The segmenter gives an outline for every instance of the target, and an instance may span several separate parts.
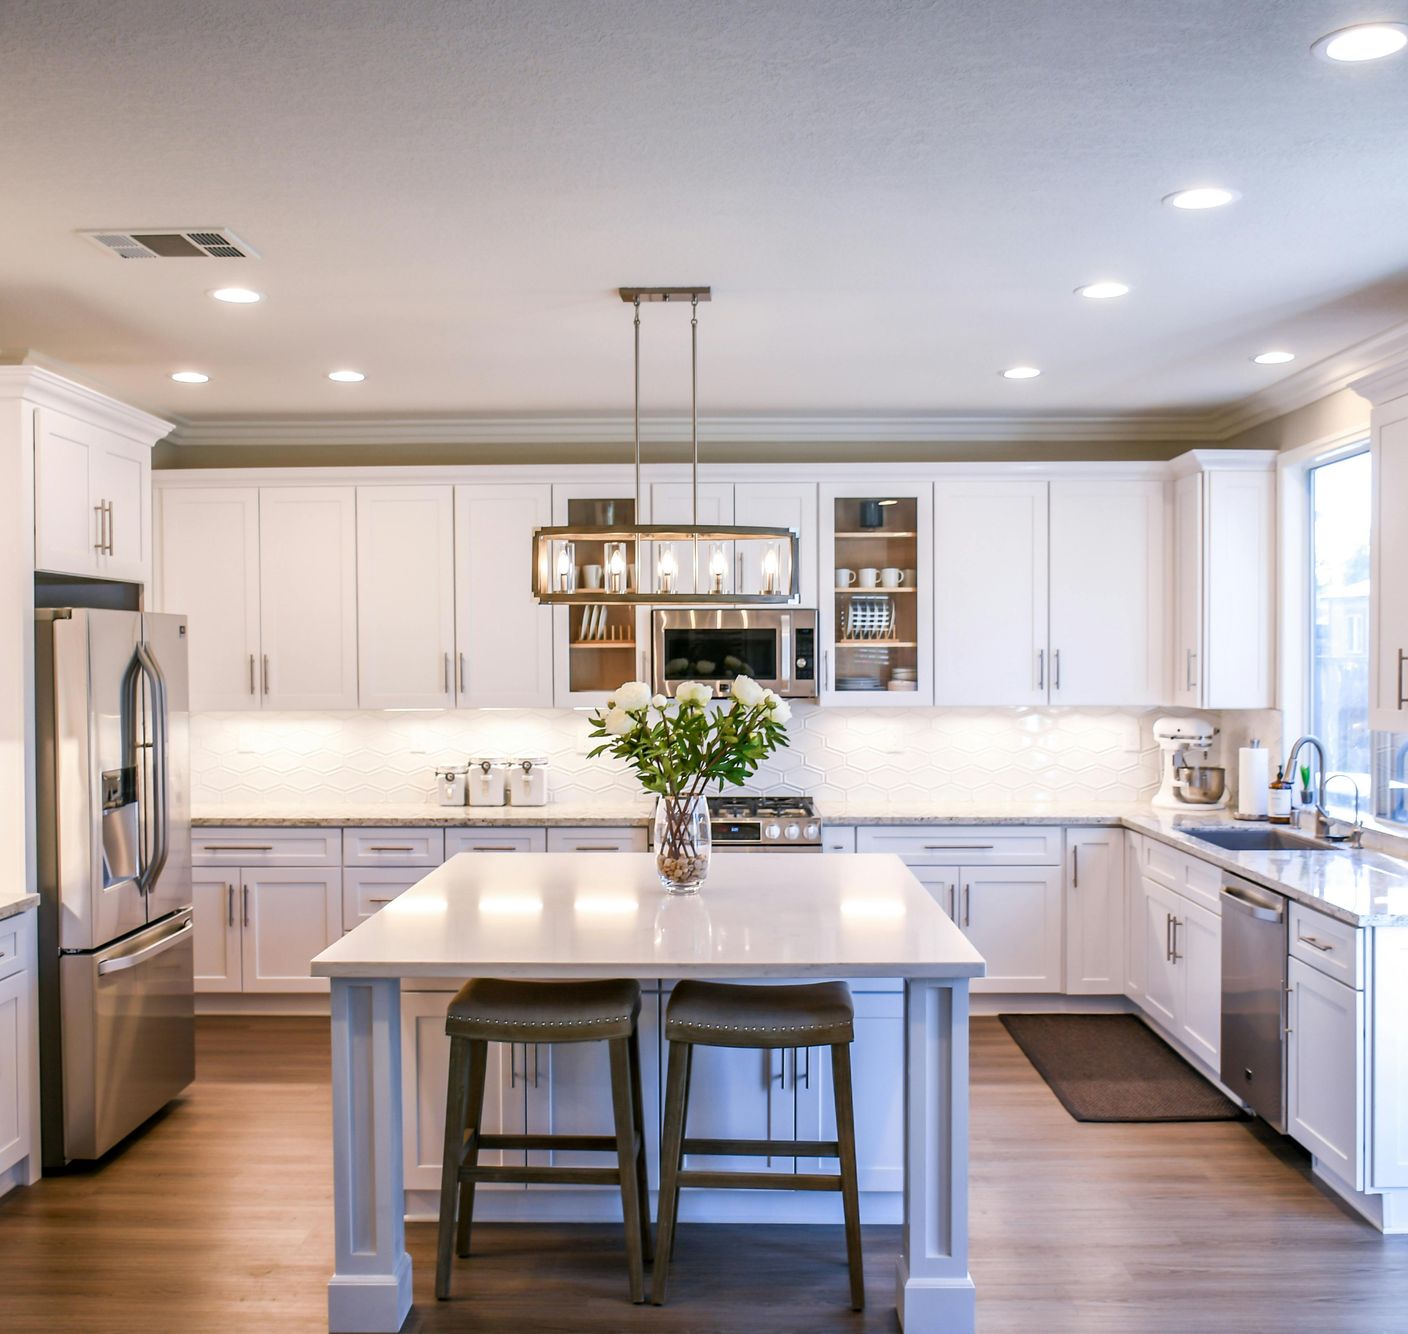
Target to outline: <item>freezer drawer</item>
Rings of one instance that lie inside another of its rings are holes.
[[[96,1159],[179,1094],[194,1079],[193,924],[189,908],[98,952],[60,956],[60,983],[63,1066],[64,1158]]]

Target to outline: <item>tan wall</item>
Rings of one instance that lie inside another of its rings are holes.
[[[1343,389],[1296,410],[1265,422],[1223,442],[1229,448],[1289,450],[1343,436],[1351,432],[1362,430],[1366,438],[1369,432],[1370,403],[1352,390]]]

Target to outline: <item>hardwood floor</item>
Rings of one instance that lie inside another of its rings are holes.
[[[984,1334],[1408,1334],[1408,1237],[1382,1238],[1310,1182],[1307,1158],[1286,1141],[1248,1123],[1084,1126],[1070,1119],[995,1019],[973,1022],[972,1264]],[[0,1201],[0,1328],[11,1334],[205,1334],[322,1331],[330,1256],[328,1048],[325,1020],[208,1018],[200,1022],[199,1079],[188,1096],[100,1168],[47,1179]],[[407,1331],[535,1334],[891,1332],[898,1328],[891,1304],[897,1228],[866,1229],[868,1311],[849,1312],[842,1229],[684,1226],[665,1309],[630,1307],[617,1227],[476,1227],[477,1257],[456,1267],[456,1292],[481,1294],[474,1303],[433,1301],[434,1227],[414,1224],[407,1233],[416,1268],[416,1301]]]

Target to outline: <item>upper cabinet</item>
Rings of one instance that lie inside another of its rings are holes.
[[[1275,696],[1274,644],[1275,624],[1275,454],[1240,452],[1221,455],[1196,453],[1176,461],[1176,468],[1192,467],[1173,483],[1173,636],[1171,661],[1171,702],[1184,708],[1272,708]]]
[[[900,483],[888,489],[867,491],[845,486],[822,485],[819,496],[822,595],[819,604],[821,663],[820,697],[823,702],[874,705],[921,705],[933,703],[933,488],[931,483]]]
[[[1050,482],[1050,651],[1048,672],[1052,705],[1159,705],[1166,698],[1166,497],[1164,481],[1087,478]]]
[[[150,455],[154,437],[136,438],[82,417],[50,407],[35,409],[35,566],[41,571],[145,583],[151,572],[151,510]]]
[[[1401,368],[1352,386],[1373,402],[1372,421],[1373,511],[1370,588],[1371,728],[1396,732],[1408,731],[1408,522],[1404,522],[1408,511],[1408,372]]]

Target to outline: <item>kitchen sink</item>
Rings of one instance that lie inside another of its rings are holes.
[[[1331,852],[1340,850],[1306,836],[1277,829],[1261,828],[1216,828],[1200,829],[1185,827],[1181,831],[1191,837],[1226,850],[1247,851],[1277,851],[1281,850]]]

